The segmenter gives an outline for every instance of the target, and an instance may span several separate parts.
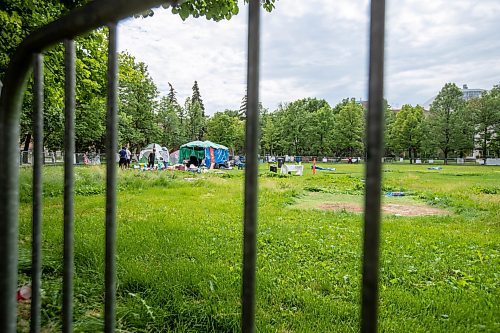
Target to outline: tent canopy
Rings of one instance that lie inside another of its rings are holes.
[[[227,150],[229,149],[225,146],[209,141],[193,141],[180,146],[182,147],[179,148],[204,148],[202,149],[211,147],[215,149],[220,149]]]
[[[212,148],[214,156],[214,163],[221,164],[228,160],[229,151],[227,147],[210,141],[192,141],[181,146],[179,150],[179,161],[190,160],[193,156],[200,164],[202,160],[205,160],[205,165],[209,167],[211,163],[210,150]]]

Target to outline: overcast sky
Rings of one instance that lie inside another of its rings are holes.
[[[500,0],[387,0],[385,95],[392,107],[399,107],[403,104],[422,104],[437,93],[446,82],[454,82],[458,85],[468,84],[469,88],[489,89],[500,82]],[[279,0],[273,13],[262,12],[261,41],[261,100],[266,107],[273,111],[280,102],[287,102],[306,97],[325,98],[332,106],[347,97],[367,99],[369,0]],[[119,28],[119,49],[131,53],[139,60],[145,62],[162,96],[168,93],[168,82],[172,82],[180,101],[191,95],[193,82],[197,79],[208,114],[227,109],[238,109],[246,86],[247,6],[240,6],[240,13],[229,21],[214,22],[201,18],[190,18],[184,22],[169,10],[155,9],[155,16],[142,19],[129,19],[122,22]]]

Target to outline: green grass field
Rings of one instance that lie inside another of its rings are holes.
[[[118,272],[117,325],[121,332],[239,332],[242,251],[243,171],[228,171],[223,174],[192,174],[181,172],[144,172],[129,170],[119,172],[118,212]],[[385,332],[500,332],[500,168],[473,166],[445,166],[439,171],[429,171],[425,165],[384,165],[383,191],[406,191],[411,196],[387,199],[443,209],[449,214],[410,217],[385,214],[382,223],[379,328]],[[336,211],[319,209],[316,202],[362,202],[364,165],[336,165],[336,172],[318,172],[314,177],[307,163],[304,176],[279,176],[268,173],[263,164],[259,181],[259,217],[256,321],[258,332],[357,332],[359,327],[362,215],[345,210]],[[101,332],[103,319],[104,185],[105,169],[96,167],[76,167],[75,228],[75,332]],[[47,332],[60,331],[62,256],[62,167],[45,167],[44,172],[43,274],[42,324]],[[30,168],[21,170],[20,208],[20,285],[29,282],[31,227]],[[21,306],[20,325],[26,327],[25,304]]]

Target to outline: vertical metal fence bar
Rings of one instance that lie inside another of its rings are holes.
[[[248,37],[247,93],[248,93],[246,128],[246,150],[247,158],[245,174],[245,191],[243,257],[242,300],[242,332],[247,333],[253,333],[255,330],[255,295],[256,253],[257,213],[258,175],[258,147],[259,115],[258,111],[259,99],[259,66],[260,12],[260,0],[251,0],[249,4]]]
[[[33,138],[34,142],[33,157],[33,168],[32,205],[33,214],[32,215],[32,256],[31,275],[32,287],[31,314],[30,333],[36,333],[40,331],[41,292],[40,294],[41,284],[41,236],[42,214],[42,178],[43,156],[43,86],[43,56],[39,53],[33,54],[34,76],[33,99]]]
[[[106,231],[105,260],[105,332],[112,333],[115,329],[115,310],[116,288],[116,168],[115,159],[117,143],[117,88],[118,72],[117,49],[117,23],[112,23],[108,25],[109,33],[108,58],[107,81],[107,126],[106,149],[106,216],[105,227]]]
[[[381,161],[383,150],[383,128],[384,124],[383,93],[384,67],[385,0],[372,0],[371,3],[369,85],[369,98],[367,122],[367,150],[364,231],[362,286],[361,332],[377,332],[378,295],[379,246],[380,228],[381,182]]]
[[[18,219],[19,197],[19,159],[20,113],[26,84],[32,61],[31,56],[23,63],[10,63],[4,78],[0,99],[0,155],[2,159],[0,166],[0,284],[0,333],[16,333],[16,291],[18,274]]]
[[[65,112],[64,159],[64,243],[63,266],[63,294],[62,317],[62,332],[67,333],[72,332],[73,306],[73,284],[74,262],[74,184],[73,163],[75,147],[75,87],[76,83],[75,72],[75,45],[73,40],[64,40],[65,52],[64,60],[65,64]]]

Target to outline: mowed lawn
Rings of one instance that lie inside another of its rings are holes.
[[[242,261],[243,171],[233,170],[218,174],[195,174],[184,172],[146,172],[127,170],[119,172],[117,261],[118,267],[117,327],[123,332],[236,332],[240,329],[240,298]],[[443,166],[443,170],[428,170],[426,165],[385,164],[383,176],[383,191],[404,191],[407,195],[400,201],[440,208],[447,214],[413,217],[385,214],[382,221],[379,328],[383,332],[499,332],[500,326],[500,168],[479,166]],[[314,176],[306,163],[304,176],[279,176],[269,173],[266,165],[262,165],[259,180],[259,213],[256,323],[258,332],[357,332],[359,327],[362,215],[345,209],[339,210],[321,209],[322,205],[345,201],[362,202],[364,183],[364,165],[334,165],[336,172],[320,171]],[[102,332],[103,311],[104,193],[105,167],[76,167],[75,226],[75,332]],[[44,172],[43,272],[42,320],[45,331],[60,331],[62,256],[62,167],[45,167]],[[21,171],[20,208],[20,285],[29,282],[31,225],[30,168]],[[26,329],[27,304],[20,304],[20,330]]]

